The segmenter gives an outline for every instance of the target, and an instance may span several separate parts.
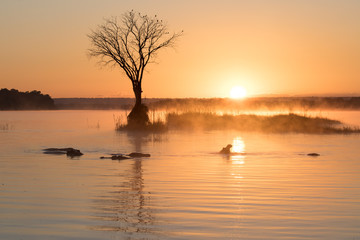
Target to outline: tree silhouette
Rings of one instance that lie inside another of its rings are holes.
[[[38,91],[34,90],[30,92],[29,91],[25,92],[21,92],[15,89],[8,90],[4,88],[0,90],[0,110],[26,110],[55,109],[54,101],[49,95],[45,95]]]
[[[105,19],[105,23],[99,26],[88,35],[91,42],[91,47],[89,50],[90,57],[96,57],[100,59],[100,63],[104,65],[113,65],[118,66],[124,71],[126,75],[131,81],[136,100],[135,104],[128,117],[128,126],[137,127],[146,126],[149,122],[149,118],[147,112],[147,107],[142,102],[142,83],[144,71],[146,66],[153,61],[157,54],[158,50],[169,47],[173,47],[175,42],[182,34],[182,32],[170,34],[167,29],[167,25],[163,21],[158,19],[156,15],[152,17],[138,13],[138,12],[131,11],[126,13],[119,17],[113,17],[109,19]]]

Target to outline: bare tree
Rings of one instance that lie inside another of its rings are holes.
[[[142,82],[144,71],[146,66],[153,61],[157,54],[158,50],[169,47],[173,47],[175,42],[182,34],[182,32],[170,34],[167,29],[167,25],[163,21],[158,19],[156,15],[152,17],[132,11],[124,13],[120,18],[114,17],[105,20],[104,24],[100,25],[88,35],[92,45],[89,51],[90,57],[96,57],[100,59],[100,63],[104,65],[118,65],[125,73],[132,83],[133,91],[135,95],[136,101],[135,105],[128,117],[128,125],[132,120],[139,124],[147,124],[149,120],[147,113],[147,108],[142,103]]]

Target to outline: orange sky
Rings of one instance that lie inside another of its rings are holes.
[[[24,91],[37,89],[54,97],[133,97],[131,84],[119,68],[100,68],[94,59],[88,59],[86,52],[90,44],[86,35],[107,17],[119,15],[131,9],[150,15],[157,15],[168,22],[170,29],[186,32],[174,49],[167,49],[158,55],[158,64],[149,65],[143,81],[144,97],[228,97],[232,87],[238,85],[245,86],[249,95],[275,94],[298,95],[321,94],[360,94],[360,0],[319,0],[315,1],[305,0],[224,0],[220,1],[208,0],[176,0],[172,1],[160,0],[76,0],[1,0],[0,5],[0,88],[14,88]]]

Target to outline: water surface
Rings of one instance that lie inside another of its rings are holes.
[[[110,111],[22,111],[18,112],[0,112],[0,138],[0,239],[307,239],[360,239],[360,135],[259,134],[232,131],[188,132],[173,131],[165,134],[134,134],[114,132],[113,115],[122,113]],[[76,147],[86,155],[72,159],[62,155],[46,155],[40,150],[49,147]],[[129,153],[135,151],[150,153],[152,158],[117,161],[99,158],[112,153]],[[350,124],[357,124],[359,112],[331,113],[324,114],[343,117]],[[229,143],[234,145],[233,150],[242,153],[236,156],[223,156],[215,153]],[[310,157],[305,154],[312,152],[320,153],[320,157]]]

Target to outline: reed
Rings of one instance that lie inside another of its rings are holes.
[[[360,128],[347,126],[338,121],[326,118],[305,116],[292,113],[286,114],[279,114],[271,116],[264,116],[252,114],[228,115],[230,114],[219,115],[211,113],[204,113],[188,112],[181,114],[168,114],[166,123],[169,129],[193,129],[216,130],[233,129],[243,131],[255,131],[273,133],[311,133],[316,134],[339,133],[360,133]]]
[[[120,116],[116,116],[114,115],[115,130],[120,131],[124,131],[128,130],[133,131],[138,131],[159,132],[163,132],[168,130],[167,126],[163,119],[166,119],[164,118],[163,113],[155,112],[157,111],[152,111],[150,115],[150,123],[145,126],[134,128],[128,125],[126,115],[124,116],[126,117]]]
[[[356,133],[360,133],[360,128],[348,126],[339,121],[317,116],[309,116],[305,113],[301,115],[292,113],[271,115],[243,114],[231,114],[218,111],[214,112],[208,109],[198,109],[198,111],[189,111],[185,112],[179,111],[167,112],[161,111],[157,112],[153,110],[150,115],[151,123],[142,129],[129,129],[125,122],[118,119],[114,122],[116,130],[137,130],[157,132],[161,132],[169,130],[228,130],[251,131],[270,133],[297,133],[320,134],[327,134],[336,133],[341,134]]]
[[[0,130],[3,131],[9,131],[11,128],[12,130],[12,128],[11,124],[10,124],[6,122],[1,122],[0,125]]]

